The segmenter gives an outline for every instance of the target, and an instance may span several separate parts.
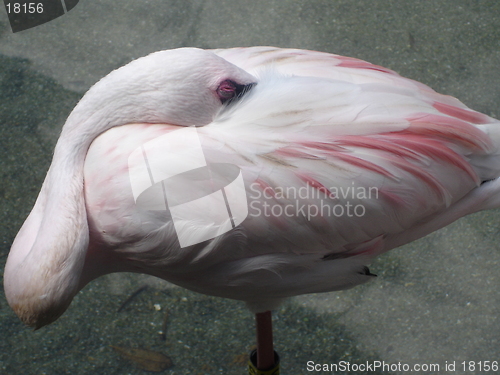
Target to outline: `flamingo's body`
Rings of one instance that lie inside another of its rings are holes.
[[[198,292],[246,301],[256,313],[273,308],[285,297],[307,293],[345,289],[372,279],[365,265],[376,255],[428,234],[470,213],[500,205],[499,121],[469,109],[454,98],[438,94],[425,85],[403,78],[391,71],[362,61],[318,52],[258,47],[207,52],[189,49],[162,52],[139,59],[104,78],[87,93],[67,121],[55,151],[54,160],[35,207],[14,241],[5,271],[5,289],[10,304],[25,323],[39,327],[56,319],[66,309],[74,295],[91,280],[109,272],[130,271],[154,275]],[[189,125],[195,125],[207,163],[230,163],[241,168],[248,201],[248,216],[238,227],[213,239],[181,249],[170,215],[137,207],[131,188],[128,166],[130,153],[145,143]],[[229,88],[229,105],[220,84],[228,80],[246,89]]]

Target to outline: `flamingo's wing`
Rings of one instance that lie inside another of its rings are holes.
[[[357,60],[317,52],[263,48],[225,50],[220,52],[222,56],[248,69],[260,79],[252,94],[238,106],[220,115],[216,122],[199,130],[220,140],[226,138],[225,144],[242,156],[240,163],[251,160],[254,165],[247,165],[248,170],[256,170],[250,195],[271,206],[266,212],[254,202],[254,213],[266,217],[253,220],[257,228],[255,238],[276,243],[275,235],[301,245],[303,252],[342,253],[351,249],[366,249],[366,243],[373,244],[374,239],[403,233],[422,221],[429,220],[447,210],[482,182],[497,177],[499,172],[495,141],[488,134],[498,132],[498,121],[469,109],[456,99],[438,94],[426,86],[404,78],[391,71]],[[379,240],[375,246],[388,250]],[[358,206],[357,213],[346,211]],[[279,228],[296,234],[286,235]],[[321,243],[314,243],[313,232]],[[323,215],[315,209],[324,207]],[[275,199],[268,197],[275,190]],[[304,206],[312,212],[300,210]],[[288,206],[290,215],[283,211]],[[305,192],[302,199],[299,191]]]

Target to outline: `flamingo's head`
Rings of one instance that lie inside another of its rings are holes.
[[[65,128],[81,127],[84,123],[89,134],[100,133],[112,127],[132,123],[161,123],[182,126],[202,126],[211,122],[220,111],[230,103],[243,96],[257,81],[252,75],[210,51],[193,48],[181,48],[173,50],[160,51],[138,59],[112,72],[94,85],[83,98],[68,119]]]

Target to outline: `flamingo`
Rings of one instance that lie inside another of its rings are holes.
[[[54,151],[53,160],[34,207],[13,242],[5,268],[4,283],[8,303],[23,322],[37,329],[56,320],[68,307],[76,293],[97,277],[118,271],[150,274],[196,292],[244,301],[257,318],[257,368],[266,369],[273,365],[271,310],[276,309],[283,299],[296,295],[347,289],[374,279],[367,265],[378,255],[429,234],[468,214],[500,206],[500,128],[498,120],[470,109],[453,97],[438,94],[426,85],[402,77],[388,69],[361,60],[320,52],[269,47],[208,50],[185,48],[157,52],[138,59],[108,74],[87,92],[68,117]]]

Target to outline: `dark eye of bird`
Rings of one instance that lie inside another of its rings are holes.
[[[223,80],[219,85],[217,89],[217,94],[222,104],[228,104],[232,101],[237,98],[241,98],[249,89],[255,85],[255,83],[244,85],[239,84],[231,80]]]
[[[226,80],[219,85],[217,92],[221,100],[221,101],[228,100],[232,98],[236,95],[236,87],[235,85],[232,81]]]

